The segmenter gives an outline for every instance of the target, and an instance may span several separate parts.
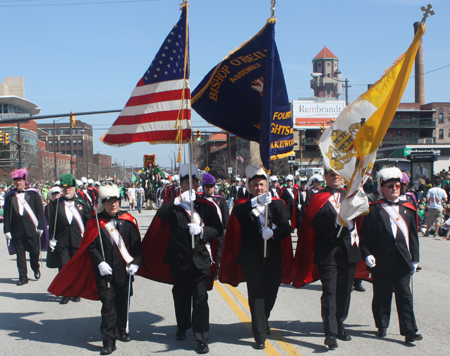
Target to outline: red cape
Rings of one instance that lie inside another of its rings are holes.
[[[86,229],[85,233],[82,239],[77,253],[61,270],[56,276],[48,289],[49,292],[57,296],[72,297],[80,297],[92,300],[99,300],[95,278],[94,269],[95,267],[87,249],[98,235],[98,229],[95,216],[89,220]],[[127,220],[134,223],[139,232],[136,220],[130,214],[126,213],[119,216],[118,219]],[[99,220],[100,230],[104,227],[108,220],[100,218]]]
[[[300,229],[300,233],[298,237],[297,246],[293,264],[291,278],[295,287],[300,288],[305,285],[311,283],[320,279],[320,276],[317,265],[313,264],[316,235],[316,230],[311,227],[311,222],[313,218],[328,200],[331,195],[331,192],[326,191],[315,194],[312,196]],[[355,278],[359,278],[367,280],[371,280],[365,262],[361,258],[361,261],[357,263]]]
[[[161,219],[156,215],[155,215],[148,229],[142,242],[143,256],[140,268],[137,273],[139,276],[162,283],[173,284],[172,278],[170,274],[170,266],[163,263],[163,261],[169,240],[171,236],[171,230],[169,222]],[[211,264],[209,291],[213,288],[214,279],[216,271],[216,263]],[[214,262],[217,260],[217,239],[213,239],[211,242],[211,248]],[[214,204],[206,199],[198,197],[197,200],[200,202],[204,202],[210,205]]]
[[[228,222],[223,248],[220,265],[219,276],[219,282],[226,283],[236,287],[241,282],[245,281],[245,275],[242,267],[236,263],[239,252],[242,239],[242,230],[239,221],[235,216],[233,211]],[[293,258],[293,254],[291,236],[288,237],[280,241],[282,256],[282,284],[291,284],[290,274]],[[235,205],[248,201],[250,199],[242,198],[236,201]],[[277,198],[273,198],[275,201]]]

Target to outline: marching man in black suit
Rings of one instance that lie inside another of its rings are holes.
[[[100,186],[99,193],[98,219],[101,224],[101,242],[98,233],[97,222],[89,224],[92,231],[86,231],[86,236],[95,235],[96,237],[87,249],[94,265],[95,278],[99,297],[102,303],[102,321],[100,329],[103,340],[103,348],[100,354],[105,355],[112,353],[116,348],[116,331],[121,342],[129,342],[131,338],[126,328],[127,317],[129,285],[133,280],[133,275],[138,271],[142,257],[142,250],[141,239],[136,220],[128,213],[119,211],[120,192],[118,186],[114,185]]]
[[[16,187],[9,192],[5,197],[4,212],[4,231],[10,251],[14,245],[17,256],[17,265],[19,273],[19,281],[16,285],[20,286],[28,283],[26,259],[25,252],[27,248],[29,252],[31,268],[33,269],[35,278],[39,279],[41,275],[39,263],[40,243],[40,239],[45,227],[44,211],[41,199],[38,192],[32,189],[26,190],[28,171],[25,168],[16,170],[11,173],[11,177],[14,181]]]
[[[223,226],[216,209],[213,203],[205,199],[197,198],[198,180],[199,176],[197,167],[192,164],[192,191],[189,191],[189,164],[183,164],[179,170],[181,194],[174,199],[168,201],[159,208],[157,212],[158,218],[169,222],[171,234],[164,257],[163,263],[170,266],[170,274],[173,280],[173,295],[177,325],[176,340],[181,341],[186,338],[185,332],[192,327],[197,344],[199,354],[209,352],[208,342],[209,334],[209,311],[207,290],[210,283],[212,258],[210,244],[215,239],[223,235]],[[190,209],[191,201],[194,205],[194,222],[191,222]],[[195,248],[192,250],[192,234],[195,239]]]
[[[49,226],[50,238],[50,247],[57,252],[59,263],[59,272],[67,263],[77,252],[84,234],[86,225],[91,216],[91,210],[85,200],[75,197],[76,189],[76,180],[74,176],[70,174],[63,174],[60,178],[60,184],[63,189],[61,198],[57,199],[52,202]],[[66,304],[70,301],[68,297],[63,297],[59,303]],[[80,297],[75,297],[71,299],[75,302],[80,302]]]
[[[309,208],[314,215],[311,222],[311,227],[316,230],[316,237],[313,262],[318,266],[322,287],[321,307],[324,331],[326,336],[324,343],[331,349],[338,348],[337,339],[350,342],[351,338],[347,333],[343,324],[348,315],[350,299],[357,262],[361,259],[358,234],[354,223],[341,228],[337,219],[340,211],[340,203],[344,198],[345,192],[342,188],[342,178],[333,171],[329,170],[325,174],[326,187],[311,196]]]
[[[270,331],[268,324],[268,320],[275,303],[279,287],[282,281],[282,264],[292,263],[292,246],[290,242],[290,236],[289,215],[282,199],[272,199],[271,194],[266,192],[267,177],[263,169],[250,165],[246,169],[246,174],[248,181],[248,190],[251,194],[251,199],[242,199],[237,201],[232,214],[238,221],[242,232],[242,237],[240,247],[236,244],[232,248],[239,248],[236,263],[242,267],[247,281],[248,296],[252,322],[252,330],[256,349],[264,349],[267,335]],[[281,243],[285,238],[289,238],[287,252],[283,254]],[[268,205],[268,225],[265,229],[265,217],[266,205]],[[267,241],[267,253],[264,257],[264,241]]]
[[[378,190],[382,199],[370,205],[370,214],[364,217],[361,232],[361,251],[364,258],[373,275],[373,296],[372,309],[377,329],[377,337],[385,337],[390,318],[392,295],[394,290],[396,297],[396,302],[400,327],[400,334],[404,336],[407,343],[422,340],[422,335],[417,334],[418,329],[416,324],[411,291],[409,286],[411,277],[415,272],[419,261],[419,245],[417,229],[417,212],[411,203],[400,200],[402,171],[395,167],[390,168],[384,168],[378,172]]]

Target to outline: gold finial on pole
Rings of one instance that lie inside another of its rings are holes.
[[[275,8],[276,0],[271,0],[271,17],[274,18],[275,16]]]
[[[433,11],[432,9],[432,5],[431,3],[426,6],[428,7],[422,6],[421,9],[423,12],[423,17],[421,21],[421,23],[425,23],[427,17],[435,15],[434,9]]]

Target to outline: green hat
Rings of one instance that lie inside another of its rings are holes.
[[[72,174],[68,173],[60,176],[60,186],[65,187],[71,186],[75,187],[75,190],[77,190],[77,186],[76,179]]]

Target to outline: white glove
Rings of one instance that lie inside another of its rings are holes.
[[[270,239],[273,235],[273,230],[269,228],[263,228],[262,231],[262,236],[264,240],[266,240]]]
[[[10,246],[11,237],[11,233],[9,232],[5,233],[5,234],[7,241],[7,246]]]
[[[50,239],[49,241],[49,245],[53,253],[54,249],[55,250],[57,243],[57,241],[53,239]]]
[[[41,237],[44,231],[39,229],[37,229],[37,233],[39,234],[39,237]]]
[[[128,268],[128,274],[132,276],[138,271],[139,268],[140,267],[134,264],[130,264],[130,266]]]
[[[297,206],[298,210],[301,210],[301,206],[303,205],[299,204]]]
[[[418,266],[418,262],[412,262],[413,271],[413,275],[416,271]]]
[[[370,268],[372,268],[376,266],[376,261],[373,255],[370,255],[366,257],[365,260],[366,265]]]
[[[272,201],[272,196],[270,192],[262,194],[261,195],[257,197],[258,203],[262,205],[267,205],[271,203]]]
[[[190,203],[196,200],[196,197],[194,189],[193,191],[192,189],[190,193],[188,189],[187,191],[183,192],[175,201],[176,205],[179,205],[181,202]]]
[[[202,227],[195,223],[190,223],[188,224],[189,228],[189,233],[192,235],[200,235],[202,233],[203,229]]]
[[[101,276],[110,275],[112,275],[112,269],[109,265],[109,264],[103,261],[98,266],[100,273]]]

